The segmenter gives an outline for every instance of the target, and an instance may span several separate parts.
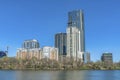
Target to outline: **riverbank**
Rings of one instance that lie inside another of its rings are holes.
[[[92,69],[94,68],[87,68],[81,67],[79,68],[42,68],[44,69],[38,68],[21,68],[23,69],[17,68],[0,68],[0,70],[13,70],[26,71],[74,71],[87,70],[120,70],[120,66],[119,68],[111,68],[113,67],[104,68],[100,67],[102,68],[98,68]]]
[[[105,63],[98,61],[100,62],[94,62],[86,63],[86,64],[80,61],[72,61],[72,60],[70,61],[66,60],[62,62],[57,62],[59,61],[44,59],[38,60],[35,58],[30,59],[32,60],[20,60],[19,58],[19,60],[15,58],[11,58],[5,57],[4,58],[0,58],[0,70],[64,70],[62,71],[67,70],[120,70],[120,62],[116,63],[108,64],[109,63]]]

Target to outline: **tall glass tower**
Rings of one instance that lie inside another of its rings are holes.
[[[67,35],[67,56],[70,57],[74,58],[74,60],[80,60],[78,59],[83,60],[83,55],[85,51],[85,43],[84,28],[84,24],[83,11],[81,10],[75,10],[68,13],[68,20]]]
[[[58,48],[59,54],[59,56],[64,55],[66,55],[67,51],[66,53],[66,41],[67,37],[66,33],[57,33],[55,36],[55,47]]]

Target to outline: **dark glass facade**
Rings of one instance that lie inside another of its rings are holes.
[[[113,62],[113,60],[112,53],[103,53],[101,58],[102,62],[104,62],[106,64],[112,64]]]
[[[67,51],[66,53],[66,40],[67,36],[66,33],[59,33],[55,35],[55,47],[59,49],[58,50],[59,55],[66,55]]]
[[[6,52],[2,51],[0,51],[0,58],[6,56],[7,56]]]
[[[83,14],[82,10],[75,10],[68,13],[68,27],[76,27],[80,30],[84,30],[84,21],[83,23],[84,19],[83,21],[84,17],[83,19]]]

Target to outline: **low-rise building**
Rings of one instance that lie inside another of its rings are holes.
[[[89,52],[85,52],[84,55],[84,63],[90,63],[90,53]]]
[[[53,47],[43,47],[42,49],[40,48],[29,49],[21,48],[17,49],[17,57],[15,58],[20,59],[24,59],[22,60],[27,59],[32,59],[34,57],[38,59],[39,60],[45,58],[52,60],[57,60],[58,62],[58,49]]]
[[[43,49],[39,48],[39,42],[37,40],[33,39],[34,40],[25,40],[23,43],[23,44],[22,48],[18,48],[17,51],[17,57],[15,58],[20,59],[32,59],[34,57],[39,60],[45,58],[53,60],[57,60],[58,62],[58,48],[50,47],[47,46],[42,48]]]
[[[18,50],[17,48],[17,59],[32,59],[34,57],[38,59],[41,59],[42,57],[42,53],[40,52],[42,52],[40,48],[28,49],[23,48],[19,48]]]
[[[58,48],[51,47],[47,46],[46,46],[42,48],[42,58],[47,58],[53,60],[57,60],[58,62]]]
[[[112,53],[110,53],[106,52],[108,53],[103,53],[101,58],[102,62],[103,62],[108,65],[113,63],[113,60]]]

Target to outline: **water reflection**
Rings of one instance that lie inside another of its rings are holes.
[[[86,71],[88,70],[85,70],[81,71],[0,71],[0,80],[120,80],[120,71],[118,70],[109,71],[108,69],[108,71],[92,70]]]
[[[54,74],[54,78],[53,76],[52,80],[84,80],[86,71],[60,71],[55,73]]]
[[[93,70],[89,71],[88,71],[86,75],[86,80],[120,80],[120,76],[117,75],[120,75],[120,70],[118,74],[117,70],[99,70],[93,71],[95,70],[91,71]]]
[[[85,79],[85,75],[87,71],[16,71],[15,75],[16,73],[16,80],[85,80],[84,77]]]

